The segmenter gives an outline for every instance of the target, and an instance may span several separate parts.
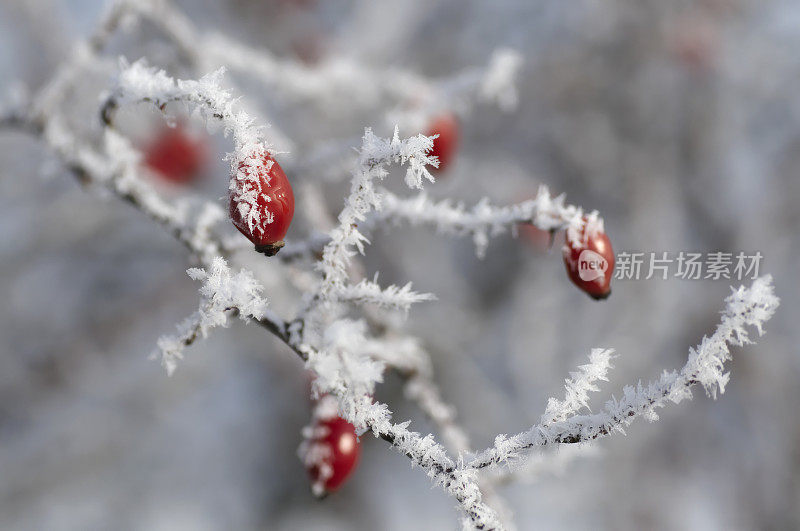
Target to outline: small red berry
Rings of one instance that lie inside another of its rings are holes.
[[[353,425],[339,417],[335,416],[331,418],[316,420],[311,429],[310,436],[303,448],[303,458],[311,481],[314,494],[321,497],[330,492],[337,490],[350,476],[356,467],[360,454],[360,444]]]
[[[594,299],[598,300],[607,298],[611,292],[610,284],[614,272],[615,258],[610,240],[604,231],[603,222],[593,214],[583,218],[584,224],[580,229],[568,228],[565,243],[562,249],[564,261],[568,275],[572,282]]]
[[[179,125],[175,127],[165,127],[149,145],[144,149],[146,166],[168,181],[177,184],[186,184],[196,179],[207,160],[207,147],[205,143],[189,134],[183,126]]]
[[[448,113],[436,117],[432,121],[425,136],[439,135],[434,141],[433,148],[429,155],[438,156],[439,164],[438,169],[433,170],[443,171],[450,165],[454,158],[458,147],[460,134],[458,120],[455,115]]]
[[[238,167],[238,172],[231,178],[229,212],[234,226],[254,244],[257,251],[272,257],[284,244],[283,239],[288,231],[294,212],[294,198],[292,188],[285,174],[280,166],[268,152],[264,151],[263,155],[254,157],[241,162]]]

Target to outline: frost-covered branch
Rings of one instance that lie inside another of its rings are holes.
[[[152,354],[152,358],[159,358],[170,376],[174,371],[179,360],[183,359],[183,350],[199,337],[206,338],[210,330],[217,327],[227,327],[230,313],[234,311],[242,321],[261,320],[266,316],[267,301],[262,297],[263,287],[255,281],[251,271],[241,270],[235,275],[222,257],[216,257],[208,269],[192,268],[186,272],[192,279],[202,281],[203,285],[199,290],[201,300],[198,311],[177,326],[179,332],[175,335],[165,335],[158,339],[157,344],[158,350]]]
[[[445,446],[455,454],[466,453],[470,449],[468,437],[456,422],[456,409],[444,401],[434,380],[431,357],[418,339],[408,335],[403,330],[397,315],[388,314],[373,306],[366,305],[361,307],[364,318],[373,334],[365,337],[365,348],[371,358],[380,361],[405,378],[404,391],[405,397],[416,404],[419,408],[438,428]],[[330,230],[336,222],[330,213],[319,188],[311,183],[305,183],[298,189],[306,206],[302,212],[312,226]],[[327,234],[317,233],[305,241],[311,249],[319,245],[318,253],[321,257],[321,248],[331,240]],[[348,267],[350,279],[364,278],[364,271],[359,262],[351,262]],[[310,285],[293,274],[292,280],[301,291],[308,291]],[[291,243],[282,250],[282,257],[286,259],[287,248],[294,247]],[[299,282],[305,283],[300,287]]]
[[[380,307],[395,308],[408,312],[412,305],[419,302],[435,300],[434,295],[427,293],[417,293],[411,290],[411,282],[401,287],[393,285],[383,288],[376,281],[370,281],[365,279],[354,285],[350,284],[343,287],[337,294],[337,301],[361,304],[373,304]]]
[[[29,115],[23,112],[3,115],[4,119],[0,119],[0,126],[22,130],[41,137],[54,151],[65,167],[69,169],[83,186],[102,188],[135,208],[160,225],[178,240],[203,264],[208,264],[214,256],[226,257],[235,252],[246,249],[252,251],[252,244],[238,234],[222,237],[214,233],[213,229],[226,218],[225,212],[217,203],[190,196],[183,196],[171,201],[164,198],[144,177],[139,153],[126,138],[110,129],[104,131],[104,142],[99,149],[76,139],[58,115],[50,117],[43,123],[38,123]],[[286,263],[306,258],[315,259],[320,255],[323,247],[331,239],[326,234],[315,233],[305,240],[289,242],[277,258]]]
[[[307,359],[306,366],[315,372],[314,389],[318,395],[330,394],[337,396],[340,415],[356,426],[357,430],[369,430],[376,436],[388,442],[418,466],[424,469],[429,478],[456,499],[474,527],[481,529],[498,529],[502,528],[495,512],[483,502],[482,494],[478,485],[476,471],[459,470],[442,445],[436,442],[432,435],[424,436],[408,429],[409,422],[393,423],[390,410],[385,404],[378,403],[370,396],[375,386],[382,379],[383,364],[372,359],[364,353],[367,345],[364,341],[365,330],[364,323],[338,319],[325,332],[322,349],[316,349],[307,344],[294,345]]]
[[[486,67],[469,70],[443,80],[433,81],[408,71],[395,68],[382,70],[370,68],[349,58],[337,57],[324,60],[319,65],[309,66],[290,60],[278,59],[265,49],[256,50],[218,34],[212,34],[201,45],[208,55],[209,60],[258,78],[266,87],[286,98],[297,101],[316,101],[339,106],[348,102],[363,105],[374,105],[386,100],[409,105],[413,102],[418,107],[422,101],[430,107],[452,105],[456,99],[478,98],[494,102],[506,110],[516,105],[515,79],[522,62],[519,53],[509,49],[499,49],[494,53]]]
[[[159,339],[159,353],[166,368],[171,372],[182,355],[183,349],[198,337],[204,337],[210,327],[226,324],[229,310],[237,310],[241,318],[252,317],[295,350],[305,359],[318,360],[325,355],[307,345],[292,344],[288,336],[286,324],[270,315],[260,297],[261,289],[246,272],[233,277],[222,259],[214,260],[211,272],[207,273],[203,270],[192,270],[195,278],[206,280],[202,292],[205,300],[196,314],[180,325],[177,335]],[[368,426],[378,436],[390,442],[417,464],[426,468],[430,477],[441,483],[466,507],[466,511],[485,529],[497,528],[492,525],[485,525],[480,522],[491,523],[492,511],[483,505],[476,485],[469,480],[471,474],[453,473],[454,466],[443,448],[434,442],[431,436],[424,437],[407,429],[407,423],[396,425],[390,423],[388,409],[383,405],[370,404],[371,411],[360,416],[364,426]],[[378,378],[382,371],[381,365],[367,364],[365,356],[343,366],[333,363],[334,373],[341,374],[366,366],[371,367],[367,381]],[[363,328],[354,333],[352,329],[342,328],[342,337],[365,337]],[[316,366],[331,366],[330,359]],[[236,287],[243,279],[246,289]],[[364,344],[371,349],[375,346],[374,342]],[[361,391],[375,388],[361,386]],[[336,336],[335,331],[329,331],[330,335]]]
[[[515,231],[519,224],[531,224],[544,231],[573,230],[579,231],[583,225],[585,211],[580,207],[564,203],[565,195],[551,196],[547,187],[541,185],[535,198],[507,206],[493,206],[486,198],[470,208],[462,204],[455,204],[447,199],[435,203],[423,192],[405,199],[385,190],[378,191],[381,197],[380,210],[372,213],[360,222],[359,226],[369,228],[384,222],[396,224],[407,223],[413,226],[424,226],[432,228],[443,234],[472,235],[480,255],[484,254],[490,237],[509,231]],[[298,256],[312,255],[330,241],[330,236],[318,232],[306,241],[290,243],[281,251],[285,255],[291,253]],[[245,245],[240,242],[230,241],[225,247],[232,250]],[[603,223],[595,211],[590,216],[594,223]]]
[[[424,165],[436,162],[426,154],[432,147],[432,139],[422,135],[401,141],[397,129],[392,139],[380,139],[366,129],[357,167],[353,174],[350,194],[338,219],[339,223],[331,232],[331,241],[326,245],[319,265],[323,278],[304,311],[297,317],[289,342],[306,357],[306,364],[316,375],[314,386],[317,393],[334,395],[338,398],[340,413],[360,430],[369,429],[377,436],[389,442],[423,469],[433,481],[454,496],[474,527],[485,529],[498,529],[502,527],[495,512],[484,503],[475,472],[458,469],[445,450],[431,435],[423,436],[408,429],[408,423],[395,424],[386,405],[377,403],[371,398],[375,385],[382,380],[383,364],[368,355],[365,349],[365,323],[343,319],[335,320],[323,330],[319,349],[306,342],[310,325],[321,325],[324,309],[339,303],[348,292],[348,267],[353,256],[358,252],[363,252],[366,239],[358,230],[358,223],[364,221],[369,212],[380,207],[381,201],[373,181],[387,176],[386,166],[391,163],[407,164],[406,185],[419,188],[424,177],[433,180]],[[383,289],[383,303],[396,306],[406,302],[408,295],[387,294]]]
[[[364,252],[364,245],[368,240],[358,229],[358,224],[365,221],[368,213],[381,207],[381,197],[373,183],[374,179],[383,179],[388,173],[385,166],[392,163],[407,164],[405,183],[411,188],[421,188],[423,179],[434,180],[425,165],[436,164],[435,158],[428,156],[433,140],[423,134],[400,141],[397,128],[392,139],[379,138],[368,128],[365,132],[357,166],[353,174],[350,193],[338,218],[339,225],[330,232],[331,241],[325,246],[318,267],[324,276],[305,311],[300,314],[299,319],[306,320],[310,318],[309,314],[317,302],[336,303],[347,299],[354,289],[348,282],[348,267],[354,254]],[[408,285],[407,290],[400,292],[390,289],[381,290],[381,305],[406,308],[410,298],[424,301],[424,296],[413,295]]]
[[[106,46],[111,37],[119,26],[125,11],[121,4],[114,4],[107,9],[92,33],[87,39],[78,41],[74,46],[69,58],[60,65],[51,79],[38,93],[36,97],[31,103],[29,114],[35,122],[40,123],[45,119],[57,113],[58,107],[66,96],[69,91],[87,68],[96,68],[102,61],[99,54]]]
[[[233,136],[234,150],[224,157],[230,164],[230,180],[229,187],[231,202],[236,204],[241,214],[242,222],[247,224],[251,232],[264,222],[272,223],[271,213],[267,211],[268,219],[261,220],[263,209],[259,206],[265,192],[264,187],[270,185],[270,168],[274,161],[271,149],[263,134],[264,127],[256,125],[255,121],[243,110],[237,107],[231,91],[221,88],[222,69],[204,76],[198,80],[175,80],[163,71],[150,67],[141,59],[131,66],[123,62],[116,86],[104,105],[102,113],[104,119],[110,124],[112,111],[121,105],[145,102],[151,103],[163,111],[168,103],[180,101],[189,104],[201,114],[209,126],[215,123],[222,123],[225,135]]]
[[[509,111],[517,106],[516,77],[523,60],[518,53],[509,49],[499,49],[494,52],[488,65],[484,68],[469,69],[452,77],[438,81],[431,81],[404,71],[391,70],[386,72],[372,71],[350,73],[362,67],[341,58],[332,60],[312,71],[305,66],[288,63],[288,70],[298,69],[298,75],[288,79],[295,79],[304,87],[314,87],[308,96],[340,107],[343,102],[371,102],[380,100],[385,89],[387,98],[397,100],[396,107],[386,113],[385,122],[388,126],[399,125],[403,130],[420,131],[428,127],[432,117],[445,111],[466,115],[473,101],[480,100],[495,102],[502,110]],[[344,170],[356,162],[350,148],[357,144],[357,139],[348,138],[322,143],[299,160],[294,167],[302,174],[314,174],[330,181],[348,173]],[[280,70],[264,64],[266,76],[278,78]],[[241,61],[242,68],[250,67],[251,61]],[[325,83],[321,80],[330,76],[336,81]],[[291,92],[290,96],[303,93],[302,89]],[[317,77],[321,77],[320,81],[310,81]],[[348,87],[354,80],[358,80],[352,87]]]
[[[564,203],[565,195],[551,196],[546,186],[541,185],[535,198],[510,206],[494,206],[485,198],[470,209],[461,204],[454,204],[447,199],[437,203],[430,200],[424,192],[410,198],[402,198],[388,192],[383,193],[382,211],[378,215],[383,219],[396,223],[406,222],[412,225],[423,225],[435,227],[441,233],[450,234],[471,235],[475,243],[477,252],[481,257],[485,252],[489,238],[515,228],[519,223],[529,223],[544,231],[553,231],[570,228],[579,230],[583,224],[584,211],[579,207]]]
[[[122,19],[145,19],[158,27],[177,47],[198,71],[205,72],[225,67],[259,80],[272,93],[293,101],[314,101],[339,109],[344,104],[364,106],[395,102],[396,108],[387,115],[389,122],[420,129],[423,121],[443,108],[468,108],[473,101],[481,100],[495,103],[503,110],[513,109],[517,104],[516,78],[522,64],[522,56],[512,49],[502,48],[495,50],[485,67],[472,68],[440,80],[432,80],[400,68],[380,69],[367,67],[362,63],[346,57],[331,57],[312,67],[293,60],[277,58],[266,49],[255,49],[218,33],[205,34],[197,29],[187,17],[168,0],[118,0],[108,12],[101,32],[89,42],[103,45]],[[276,145],[289,150],[294,145],[281,130],[271,128],[270,135]]]
[[[420,409],[440,430],[445,445],[456,454],[469,452],[470,447],[468,437],[456,422],[455,408],[443,400],[439,390],[433,379],[433,370],[430,357],[416,338],[398,335],[398,332],[392,329],[387,331],[385,336],[378,338],[368,338],[365,347],[373,359],[379,360],[396,371],[406,379],[404,390],[405,397],[416,404]]]
[[[550,398],[540,422],[545,425],[563,420],[584,408],[588,407],[589,393],[599,391],[597,381],[607,381],[607,373],[611,366],[611,361],[613,354],[613,350],[596,348],[591,351],[588,364],[579,366],[579,370],[570,374],[570,378],[566,380],[565,388],[566,390],[565,399],[561,401],[554,398]]]
[[[443,401],[440,395],[438,387],[434,384],[432,379],[420,374],[415,374],[409,377],[404,389],[405,397],[416,403],[422,411],[440,430],[443,441],[457,454],[469,452],[470,446],[469,439],[464,431],[456,422],[456,415],[455,408]]]
[[[373,306],[362,306],[362,311],[366,322],[376,337],[366,335],[364,347],[372,359],[378,360],[401,375],[405,379],[404,390],[405,397],[416,404],[422,412],[437,426],[448,449],[456,454],[467,453],[470,449],[468,437],[456,422],[456,412],[454,407],[444,401],[434,380],[431,358],[418,339],[407,335],[403,332],[396,315],[391,315],[381,311]],[[318,188],[308,183],[299,188],[307,207],[303,212],[308,221],[315,226],[327,228],[334,226],[334,221],[327,208]],[[351,262],[348,267],[350,278],[363,278],[364,273],[359,262]],[[331,239],[328,235],[321,234],[320,242],[324,245]],[[308,284],[299,288],[306,292]],[[281,252],[285,255],[289,245]]]
[[[613,398],[607,402],[603,411],[592,415],[575,415],[550,424],[537,424],[527,431],[511,437],[498,436],[493,447],[481,452],[465,465],[468,469],[478,469],[517,458],[520,452],[531,447],[586,442],[617,432],[621,432],[637,418],[642,416],[650,420],[657,419],[656,409],[664,407],[670,402],[677,403],[692,396],[691,389],[695,384],[702,384],[709,396],[716,398],[717,391],[723,393],[730,374],[724,372],[724,363],[731,358],[728,345],[742,345],[751,342],[746,327],[751,326],[763,335],[763,325],[775,313],[780,301],[774,294],[771,276],[757,278],[749,288],[741,286],[726,299],[726,306],[720,323],[711,337],[705,337],[697,347],[690,349],[688,361],[680,371],[665,371],[658,380],[645,385],[625,386],[621,400]]]
[[[199,31],[184,13],[169,0],[119,0],[113,4],[112,12],[119,18],[127,20],[126,26],[132,26],[135,21],[145,20],[157,27],[170,42],[175,45],[181,55],[193,68],[197,72],[209,72],[216,71],[225,66],[225,62],[218,59],[204,44],[206,38],[204,32]],[[294,148],[294,144],[285,133],[273,125],[269,125],[269,136],[271,143],[282,151],[289,151]],[[248,113],[257,117],[260,123],[270,123],[269,117],[248,107]],[[235,84],[229,80],[230,88],[236,88]]]
[[[101,187],[133,206],[161,225],[185,246],[195,256],[204,263],[220,253],[219,243],[211,232],[211,228],[225,217],[224,211],[215,203],[193,198],[183,198],[170,202],[161,197],[155,189],[140,176],[140,156],[127,139],[112,130],[105,130],[102,147],[98,149],[77,139],[58,116],[49,117],[38,131],[44,139],[84,186]]]
[[[103,108],[103,115],[108,118],[117,107],[144,102],[150,103],[162,110],[170,103],[180,101],[186,103],[198,111],[208,124],[220,123],[223,127],[225,135],[231,135],[234,142],[234,150],[225,157],[231,162],[231,167],[235,169],[242,163],[267,149],[268,144],[263,134],[264,127],[256,125],[255,120],[246,112],[236,107],[237,102],[230,91],[222,88],[221,83],[224,69],[219,69],[196,80],[184,80],[172,78],[163,70],[148,66],[143,59],[130,64],[122,60],[116,85]]]
[[[59,68],[54,76],[25,107],[18,106],[11,115],[15,119],[6,124],[24,129],[44,139],[84,186],[101,186],[133,206],[164,227],[204,263],[220,253],[220,246],[210,231],[213,225],[225,218],[224,212],[217,204],[193,198],[181,198],[172,203],[163,199],[153,187],[140,177],[140,156],[127,139],[109,128],[104,131],[102,145],[98,148],[76,137],[61,115],[58,107],[86,69],[100,62],[97,55],[104,47],[125,16],[129,2],[120,2],[111,6],[89,38],[76,44],[73,56]]]

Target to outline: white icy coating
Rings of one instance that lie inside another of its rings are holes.
[[[321,326],[325,311],[342,301],[342,295],[348,293],[348,264],[357,251],[363,253],[366,239],[356,228],[371,210],[381,208],[381,196],[374,186],[373,180],[387,176],[386,166],[392,163],[408,164],[405,182],[411,188],[420,188],[424,177],[433,180],[425,166],[435,161],[425,153],[432,148],[432,139],[422,135],[401,141],[397,128],[392,139],[378,138],[367,128],[359,155],[359,164],[353,173],[351,192],[338,219],[339,225],[331,231],[331,241],[326,245],[319,265],[323,278],[299,319],[305,324],[302,331],[294,328],[289,341],[306,357],[307,365],[317,376],[314,383],[315,392],[322,394],[329,393],[338,396],[340,414],[355,425],[357,431],[370,430],[377,436],[389,441],[415,464],[423,468],[431,479],[455,497],[466,517],[476,526],[487,529],[501,528],[501,524],[494,510],[485,504],[475,473],[469,470],[456,470],[455,464],[443,446],[430,435],[424,436],[408,429],[409,422],[394,424],[388,407],[371,399],[376,384],[382,381],[383,363],[365,354],[365,323],[341,319],[336,320],[323,329],[320,349],[305,342],[315,337],[309,327]],[[409,292],[401,293],[391,287],[381,291],[374,301],[382,305],[407,309]]]
[[[518,99],[515,80],[518,72],[523,62],[522,57],[514,50],[503,48],[495,51],[481,83],[480,92],[485,99],[496,101],[502,110],[510,111],[516,108]]]
[[[223,88],[221,83],[225,70],[221,68],[197,80],[177,80],[169,76],[162,70],[148,66],[144,60],[137,61],[130,65],[122,59],[119,76],[110,101],[118,106],[149,102],[163,110],[168,103],[181,101],[188,104],[198,111],[211,127],[216,122],[222,123],[225,135],[232,135],[235,149],[226,156],[230,163],[231,178],[229,186],[231,199],[236,205],[250,233],[263,231],[263,225],[271,223],[273,219],[272,213],[267,210],[266,219],[262,219],[259,198],[269,202],[268,189],[270,182],[270,171],[274,162],[270,157],[269,146],[264,137],[262,126],[257,126],[250,115],[237,107],[231,92]]]
[[[376,70],[347,57],[336,57],[324,60],[321,64],[311,67],[292,61],[278,59],[263,49],[256,50],[219,34],[211,34],[204,42],[209,64],[217,62],[259,79],[265,87],[289,99],[314,101],[323,105],[338,106],[356,101],[362,104],[394,103],[419,105],[423,99],[429,113],[437,107],[451,105],[454,99],[460,100],[477,97],[494,102],[504,110],[511,110],[516,106],[517,100],[515,81],[522,63],[520,54],[506,47],[496,50],[486,67],[468,70],[449,78],[433,81],[405,70],[397,69]]]
[[[729,345],[740,346],[752,342],[746,327],[751,326],[762,336],[764,323],[772,317],[780,302],[774,294],[771,276],[757,278],[749,288],[741,286],[727,298],[721,321],[712,335],[704,338],[698,346],[690,349],[687,362],[680,371],[664,371],[658,380],[643,384],[624,386],[621,399],[613,398],[607,402],[603,411],[595,414],[573,414],[552,422],[537,424],[527,431],[510,437],[498,436],[493,447],[479,453],[466,465],[471,468],[481,468],[516,458],[522,450],[536,446],[589,441],[616,432],[624,433],[624,428],[641,416],[651,420],[657,420],[656,410],[670,403],[678,403],[692,396],[691,387],[701,383],[709,396],[716,398],[718,392],[723,393],[729,377],[724,364],[731,358]],[[608,360],[600,355],[568,385],[568,389],[578,386],[588,391],[587,381],[604,375]],[[560,413],[565,409],[562,404],[551,402],[554,406],[551,410]],[[573,401],[576,406],[585,402],[582,397]]]
[[[588,406],[589,393],[600,391],[597,382],[608,380],[607,374],[611,367],[611,361],[613,353],[613,349],[592,349],[589,358],[589,363],[578,367],[579,370],[570,374],[570,378],[566,380],[566,392],[564,400],[560,401],[554,398],[549,399],[545,413],[541,417],[541,424],[549,424],[563,420]]]
[[[366,301],[385,306],[407,309],[411,303],[431,299],[426,295],[418,295],[411,291],[409,284],[400,289],[393,286],[382,290],[374,283],[363,282],[357,286],[349,285],[347,268],[356,253],[364,254],[364,245],[369,241],[358,229],[358,224],[366,221],[368,212],[380,208],[382,197],[372,181],[388,176],[386,166],[392,163],[407,165],[405,181],[410,188],[421,188],[423,179],[434,180],[425,165],[437,163],[435,159],[427,154],[432,148],[433,138],[421,135],[401,140],[397,128],[392,139],[386,139],[375,136],[370,129],[366,128],[357,166],[353,173],[350,193],[338,218],[339,225],[330,232],[331,240],[325,245],[318,268],[324,276],[313,298],[330,303],[346,300],[354,300],[354,295],[369,295]]]
[[[583,226],[583,211],[580,207],[564,204],[565,194],[552,198],[547,187],[541,185],[535,198],[516,204],[503,207],[491,205],[487,197],[468,210],[463,204],[456,204],[446,199],[437,203],[432,201],[423,192],[412,198],[401,198],[388,192],[384,194],[382,208],[379,216],[392,221],[404,221],[414,225],[430,225],[440,232],[447,234],[467,234],[472,236],[478,256],[484,256],[490,236],[495,236],[509,230],[514,230],[519,223],[529,223],[544,231],[565,229],[572,231],[579,232]],[[589,217],[595,221],[593,226],[602,228],[602,220],[595,213]]]
[[[565,246],[565,256],[570,247],[573,249],[582,249],[586,247],[589,239],[605,232],[603,220],[595,210],[571,225],[566,231]]]
[[[196,312],[177,326],[178,330],[177,335],[166,335],[159,338],[157,342],[158,350],[152,354],[152,358],[160,358],[162,364],[170,375],[175,371],[178,361],[182,359],[184,348],[199,338],[206,338],[212,328],[228,326],[231,310],[235,310],[239,318],[244,321],[263,318],[266,314],[267,302],[262,296],[263,287],[256,282],[250,271],[242,270],[234,274],[222,257],[216,257],[207,270],[200,268],[191,268],[187,272],[192,279],[204,282],[199,291],[201,298],[200,306]]]
[[[421,294],[412,291],[410,282],[401,287],[391,285],[383,289],[377,282],[364,279],[354,285],[348,285],[339,290],[336,297],[338,301],[362,304],[374,304],[378,306],[401,309],[407,312],[413,304],[420,302],[434,300],[434,296],[430,294]]]

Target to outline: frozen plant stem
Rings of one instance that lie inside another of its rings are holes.
[[[751,343],[747,327],[752,326],[762,336],[764,323],[772,317],[779,304],[779,299],[775,296],[771,277],[767,275],[756,279],[749,288],[741,286],[727,298],[721,321],[712,335],[704,338],[697,347],[690,349],[688,360],[680,371],[664,372],[659,379],[645,385],[625,386],[621,400],[613,398],[607,402],[602,412],[590,415],[575,414],[556,421],[537,424],[529,430],[508,438],[499,435],[494,446],[479,453],[465,465],[469,468],[480,469],[516,458],[521,451],[537,446],[583,443],[617,432],[624,433],[624,429],[639,417],[657,420],[656,410],[670,403],[678,403],[692,396],[691,388],[698,384],[702,385],[709,396],[716,398],[718,392],[723,393],[730,375],[724,371],[724,363],[730,359],[729,345],[740,346]],[[606,362],[598,359],[597,364]]]

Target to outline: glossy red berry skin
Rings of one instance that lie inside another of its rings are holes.
[[[583,229],[572,234],[568,229],[565,243],[562,252],[567,273],[572,282],[591,297],[597,300],[607,299],[611,292],[611,280],[614,274],[615,258],[611,242],[601,225],[599,226],[584,218],[585,223]]]
[[[444,114],[434,118],[431,123],[426,133],[427,136],[440,135],[434,140],[433,149],[429,154],[438,157],[439,163],[438,169],[432,167],[433,171],[440,172],[445,171],[454,160],[459,145],[460,137],[459,122],[455,115],[451,114]]]
[[[311,442],[324,452],[320,464],[309,465],[308,471],[310,479],[316,486],[315,490],[319,496],[337,490],[349,478],[355,469],[360,456],[360,444],[353,425],[338,416],[329,419],[319,420],[315,429],[319,435]]]
[[[294,197],[291,185],[281,167],[267,152],[262,159],[263,164],[256,167],[246,165],[243,161],[238,168],[248,177],[243,180],[235,180],[235,189],[230,192],[229,213],[234,226],[254,244],[257,251],[272,256],[283,246],[283,240],[290,226],[294,212]],[[255,206],[258,210],[257,220],[251,226],[248,220],[249,210],[254,206],[242,199],[242,195],[255,193]]]
[[[165,127],[149,145],[144,150],[144,164],[167,181],[176,184],[187,184],[195,180],[199,175],[207,160],[207,147],[205,143],[191,136],[181,125],[174,127]]]

